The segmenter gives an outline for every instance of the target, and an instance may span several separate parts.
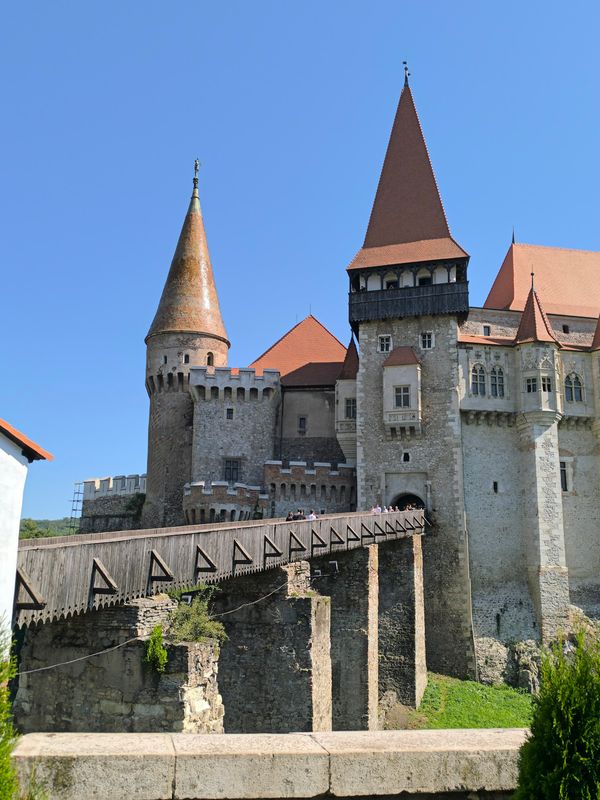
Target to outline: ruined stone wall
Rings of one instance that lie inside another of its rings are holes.
[[[58,668],[20,677],[14,709],[16,725],[20,731],[107,732],[174,732],[219,733],[223,731],[223,706],[217,683],[218,648],[214,642],[168,645],[168,662],[164,673],[160,675],[143,663],[144,643],[140,637],[130,643],[110,652]],[[174,602],[160,597],[137,600],[125,605],[92,612],[26,630],[20,656],[19,670],[24,671],[78,658],[148,634],[156,624],[164,623]]]
[[[330,601],[310,589],[308,562],[299,562],[287,567],[273,569],[255,576],[244,576],[223,583],[215,604],[215,611],[224,625],[229,638],[223,645],[219,665],[219,684],[226,710],[225,731],[243,733],[331,730]]]
[[[358,508],[368,508],[375,502],[390,504],[402,492],[412,493],[414,485],[420,485],[423,494],[430,490],[429,511],[434,524],[424,542],[425,605],[428,667],[436,671],[462,676],[476,674],[472,636],[469,568],[465,523],[461,428],[458,394],[457,322],[451,317],[423,317],[400,320],[388,320],[360,323],[360,364],[357,381],[357,464]],[[387,437],[383,422],[383,363],[388,355],[377,351],[378,335],[392,335],[392,348],[399,346],[412,346],[422,362],[422,435],[393,440]],[[420,334],[429,330],[435,331],[435,347],[430,350],[420,350]]]

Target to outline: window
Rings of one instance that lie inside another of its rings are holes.
[[[471,378],[471,391],[473,395],[485,396],[486,390],[485,369],[480,365],[476,365],[472,367]]]
[[[432,349],[434,344],[434,337],[433,332],[429,331],[421,333],[421,349]]]
[[[483,325],[483,335],[487,337],[489,337],[491,334],[491,326],[487,325]]]
[[[542,376],[541,381],[541,388],[542,392],[547,393],[552,393],[552,379],[548,376]]]
[[[432,278],[433,277],[429,276],[418,277],[418,285],[421,286],[425,286],[432,285]]]
[[[410,462],[410,454],[409,452],[405,452],[403,453],[403,457],[402,459],[404,463],[406,463]]]
[[[569,334],[570,330],[569,325],[563,323],[562,328],[563,333],[568,334]]]
[[[500,398],[504,397],[504,379],[503,370],[499,367],[494,367],[491,371],[491,396]]]
[[[207,355],[207,366],[213,366],[214,362],[214,357],[212,352],[208,352]]]
[[[537,377],[526,378],[526,393],[537,393]]]
[[[298,434],[305,437],[307,429],[307,416],[298,416]]]
[[[400,386],[395,388],[395,408],[410,408],[410,386]]]
[[[378,351],[384,353],[390,352],[391,348],[391,335],[380,335],[378,338]]]
[[[561,489],[564,493],[568,491],[568,484],[567,465],[565,461],[560,461],[560,475]]]
[[[493,481],[493,492],[496,494],[498,494],[498,483],[497,481]]]
[[[583,402],[583,390],[581,381],[578,375],[574,373],[572,373],[565,378],[565,398],[567,402]]]
[[[234,416],[234,409],[230,407],[231,408],[226,408],[226,419],[229,420],[233,420]]]
[[[386,289],[397,289],[398,287],[398,280],[387,280],[386,283]]]
[[[189,354],[185,354],[184,357],[184,364],[189,364],[190,360],[190,358]]]
[[[356,398],[352,397],[345,399],[345,418],[353,420],[356,419]]]
[[[224,480],[230,483],[234,483],[239,481],[241,473],[240,466],[240,459],[226,459],[224,463]]]
[[[163,357],[163,364],[167,365],[167,357],[165,354]]]

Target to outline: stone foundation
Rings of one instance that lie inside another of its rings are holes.
[[[156,624],[164,623],[174,604],[170,599],[161,597],[144,599],[26,630],[20,654],[19,671],[25,671],[78,658],[133,639],[130,643],[113,651],[52,669],[20,677],[14,708],[15,722],[21,732],[45,731],[52,732],[140,732],[149,731],[211,733],[222,733],[224,710],[217,683],[218,647],[214,642],[167,645],[168,662],[164,673],[160,675],[143,662],[145,643],[140,637],[146,636]]]

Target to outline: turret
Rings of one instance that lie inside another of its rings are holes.
[[[217,367],[227,366],[229,343],[221,315],[198,194],[198,162],[196,162],[193,192],[155,317],[147,335],[146,386],[150,399],[148,440],[147,493],[141,523],[145,527],[159,527],[184,524],[182,504],[184,485],[190,481],[193,419],[193,405],[189,390],[189,373],[191,368],[200,366]]]

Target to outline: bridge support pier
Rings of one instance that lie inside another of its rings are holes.
[[[223,623],[229,638],[222,646],[219,662],[219,687],[225,708],[225,731],[229,733],[271,733],[331,731],[330,600],[311,591],[308,561],[296,563],[257,574],[242,576],[223,582],[213,611]]]
[[[333,730],[377,730],[378,723],[378,547],[373,545],[346,552],[340,552],[312,561],[313,575],[319,569],[323,577],[313,577],[313,585],[322,594],[331,598],[332,713]]]
[[[399,702],[414,707],[419,707],[427,681],[425,650],[425,635],[423,593],[423,561],[420,535],[410,537],[387,543],[379,549],[379,695],[391,691],[395,692]]]

